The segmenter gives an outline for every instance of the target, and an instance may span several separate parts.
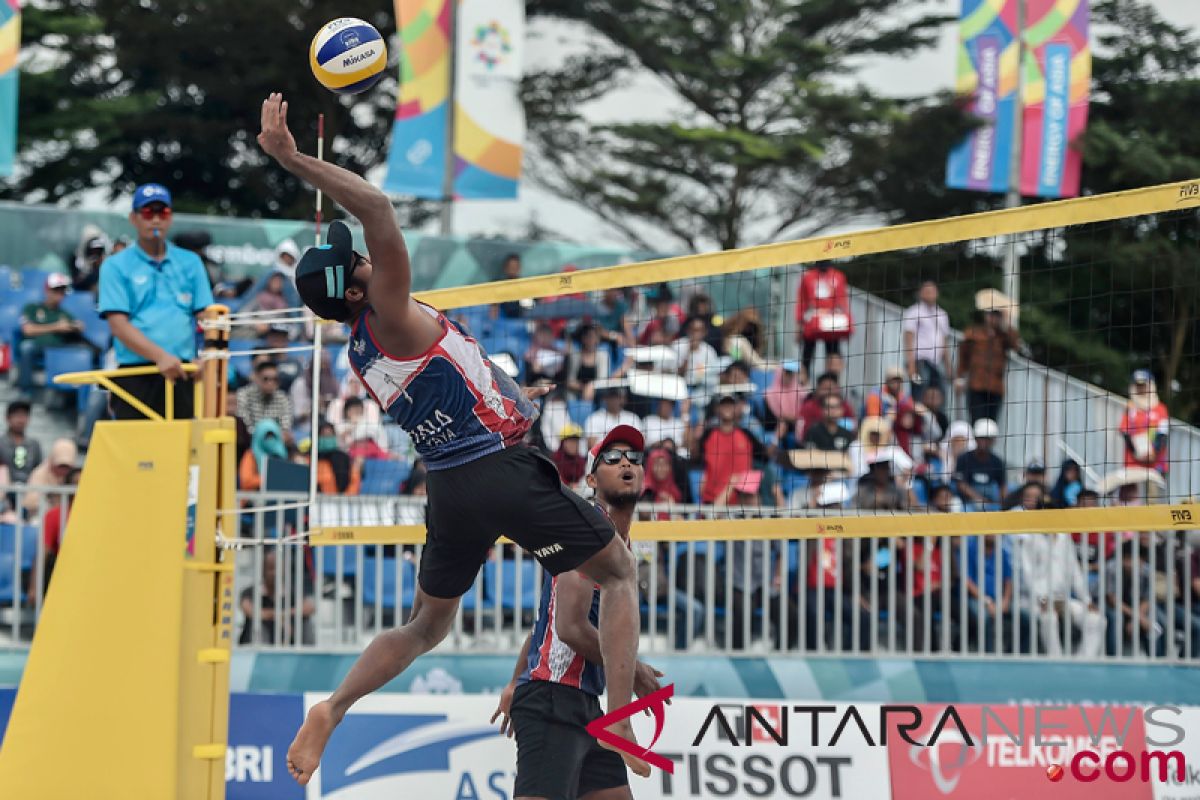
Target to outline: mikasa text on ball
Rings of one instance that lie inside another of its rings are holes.
[[[323,26],[313,39],[310,49],[310,63],[314,75],[324,87],[340,94],[355,94],[369,89],[381,78],[387,65],[387,53],[384,39],[374,27],[361,19],[347,17],[337,19]]]

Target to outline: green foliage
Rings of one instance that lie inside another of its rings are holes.
[[[318,85],[308,67],[309,42],[320,25],[338,16],[356,15],[374,23],[386,35],[395,30],[388,5],[360,0],[43,0],[26,6],[24,13],[20,146],[24,178],[6,189],[6,197],[50,201],[77,198],[81,192],[101,186],[112,198],[147,180],[160,181],[172,187],[179,210],[252,216],[303,217],[312,215],[313,193],[265,159],[254,141],[261,101],[270,91],[282,91],[290,102],[290,120],[302,150],[315,152],[317,114],[326,114],[326,157],[360,173],[382,163],[394,110],[396,79],[390,75],[376,89],[352,99],[341,99]]]
[[[604,43],[590,55],[572,58],[559,70],[529,75],[524,90],[535,160],[532,177],[566,199],[579,203],[638,244],[648,246],[648,230],[669,234],[678,246],[691,250],[727,248],[812,233],[861,210],[858,200],[861,172],[855,169],[855,147],[887,130],[900,110],[898,106],[844,80],[856,57],[907,54],[929,45],[946,19],[923,12],[924,0],[705,0],[667,4],[645,0],[529,0],[528,12],[580,22]],[[599,125],[588,122],[581,107],[624,86],[636,71],[669,89],[680,109],[669,121],[645,121],[647,109],[630,109],[629,121]]]

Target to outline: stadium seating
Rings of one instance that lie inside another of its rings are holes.
[[[377,580],[380,561],[374,557],[366,557],[363,561],[363,570],[364,576],[362,596],[364,605],[372,607],[378,603],[385,609],[397,609],[397,574],[395,558],[382,558],[381,577]],[[399,600],[399,608],[411,608],[414,600],[416,584],[416,569],[412,561],[402,560],[400,566],[403,587]]]
[[[38,526],[27,525],[19,527],[11,524],[2,524],[0,528],[0,604],[18,604],[24,601],[24,588],[21,574],[33,569],[37,552]]]
[[[379,459],[368,459],[364,462],[361,488],[360,493],[364,495],[374,495],[393,496],[399,494],[402,484],[411,475],[412,468],[408,463],[399,461]]]
[[[498,597],[501,607],[506,610],[536,608],[540,593],[533,559],[522,559],[519,572],[521,585],[518,605],[517,584],[518,569],[516,560],[502,560],[498,569],[495,561],[489,560],[483,566],[485,606],[493,608]]]
[[[260,348],[260,344],[257,340],[241,339],[231,339],[229,343],[230,357],[230,364],[237,376],[242,380],[248,380],[252,372],[252,357],[247,355],[238,355],[244,352]]]

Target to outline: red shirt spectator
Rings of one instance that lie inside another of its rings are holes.
[[[741,415],[741,403],[731,395],[724,395],[719,399],[718,406],[719,425],[705,432],[701,440],[700,447],[705,467],[701,491],[701,503],[728,503],[733,493],[734,478],[753,471],[754,456],[761,451],[761,446],[752,435],[738,425],[737,421]]]
[[[819,266],[804,273],[800,281],[796,311],[796,319],[806,338],[845,338],[850,332],[850,308],[847,279],[842,271],[832,267]],[[844,333],[833,335],[838,332],[821,327],[819,317],[830,314],[839,312],[845,315],[847,326]]]
[[[836,589],[840,566],[840,553],[841,547],[839,539],[826,538],[821,540],[821,548],[815,553],[815,557],[810,560],[808,572],[808,588]]]
[[[1138,370],[1134,374],[1130,389],[1130,398],[1120,424],[1120,432],[1125,442],[1125,467],[1139,466],[1156,469],[1160,474],[1166,475],[1169,468],[1167,448],[1170,416],[1167,407],[1158,398],[1154,381],[1149,370]]]
[[[809,427],[820,423],[824,415],[824,398],[831,394],[840,395],[839,385],[837,376],[832,373],[824,373],[817,379],[816,388],[802,404],[800,410],[800,423],[801,427],[797,432],[797,439],[802,441]],[[854,410],[843,397],[843,414],[841,418],[852,421],[858,418]]]

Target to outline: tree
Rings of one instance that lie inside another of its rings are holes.
[[[20,157],[24,176],[6,189],[6,196],[50,201],[69,200],[90,189],[101,188],[112,198],[147,180],[170,184],[180,210],[227,214],[302,217],[312,215],[313,193],[264,157],[254,140],[261,101],[273,89],[289,98],[291,123],[303,150],[315,149],[317,115],[326,114],[327,158],[360,173],[383,163],[394,110],[396,82],[391,74],[373,91],[345,100],[319,86],[307,67],[311,35],[328,20],[349,14],[369,20],[386,34],[395,29],[388,8],[365,0],[144,0],[41,0],[24,11],[24,46],[28,54],[22,63]]]
[[[879,134],[895,121],[897,106],[841,79],[856,57],[908,54],[931,43],[944,18],[921,12],[925,0],[705,0],[671,3],[648,0],[528,0],[529,13],[581,22],[605,43],[600,52],[570,58],[561,69],[529,75],[523,88],[533,153],[531,178],[592,212],[640,246],[651,248],[651,231],[668,236],[674,245],[694,251],[715,245],[724,249],[813,233],[860,210],[851,191],[856,175],[839,167],[853,163],[855,142]],[[646,72],[668,87],[686,111],[670,122],[644,121],[644,112],[618,124],[592,125],[581,108],[619,88],[635,70]]]

